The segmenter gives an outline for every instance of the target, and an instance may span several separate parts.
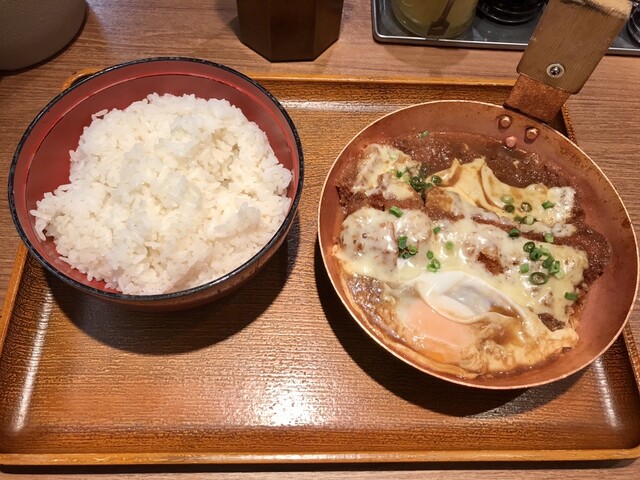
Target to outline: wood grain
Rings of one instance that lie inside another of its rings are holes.
[[[518,66],[518,72],[538,81],[573,94],[579,92],[611,44],[625,24],[632,4],[627,1],[618,2],[618,11],[603,7],[598,9],[594,7],[598,2],[589,3],[555,0],[551,0],[546,7],[544,13]],[[547,73],[547,68],[553,64],[561,65],[565,73],[554,78]]]
[[[559,382],[535,389],[500,392],[472,390],[434,379],[402,363],[378,347],[353,322],[334,294],[318,254],[316,226],[319,192],[335,156],[354,134],[384,113],[425,100],[460,98],[498,103],[508,94],[509,86],[417,83],[379,84],[369,81],[262,79],[262,84],[280,99],[297,126],[306,154],[306,187],[296,221],[282,248],[249,285],[212,305],[174,314],[134,313],[80,294],[45,273],[31,257],[27,259],[11,317],[0,364],[0,452],[0,464],[165,463],[326,462],[545,459],[604,459],[636,456],[640,449],[640,420],[633,415],[640,403],[630,359],[621,340],[590,369]],[[343,128],[329,136],[316,126],[342,122]]]
[[[455,78],[514,80],[520,54],[515,52],[422,47],[377,44],[372,40],[370,3],[366,0],[346,0],[343,13],[343,23],[339,40],[313,62],[271,64],[239,42],[235,2],[228,0],[214,2],[157,0],[152,10],[142,1],[90,0],[86,25],[76,41],[55,58],[36,68],[4,75],[0,80],[0,187],[0,226],[4,240],[0,258],[0,295],[5,295],[18,243],[18,239],[8,213],[6,190],[8,167],[15,147],[29,122],[46,103],[57,94],[59,87],[71,72],[88,67],[103,67],[131,59],[157,55],[181,55],[201,57],[228,65],[250,75],[280,74],[301,76],[368,77],[385,80],[434,77],[443,80]],[[2,467],[2,476],[9,478],[72,478],[86,478],[99,472],[102,478],[286,478],[481,478],[514,479],[523,477],[535,479],[564,477],[568,479],[631,479],[640,477],[640,461],[597,463],[462,464],[372,465],[329,467],[324,465],[292,468],[276,467],[205,467],[175,469],[160,466],[99,469],[18,470]],[[640,136],[640,102],[636,93],[640,90],[640,60],[633,57],[606,56],[580,94],[569,99],[569,107],[579,144],[596,161],[618,189],[629,210],[635,227],[639,226],[640,182],[637,177],[637,140]],[[301,224],[300,239],[313,234],[313,225]],[[637,339],[640,335],[640,322],[634,317],[632,327]],[[306,180],[311,183],[323,181],[319,172]],[[317,129],[322,132],[330,127],[319,124]]]

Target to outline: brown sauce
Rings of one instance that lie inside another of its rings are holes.
[[[390,144],[422,164],[421,171],[428,173],[433,173],[449,168],[455,158],[462,163],[469,163],[481,156],[485,156],[487,164],[499,180],[509,185],[522,188],[534,183],[541,183],[549,187],[571,186],[571,183],[556,164],[542,161],[538,155],[515,148],[510,150],[501,141],[477,135],[459,132],[430,132],[428,136],[412,135],[395,139]],[[350,162],[338,184],[341,201],[347,215],[366,205],[385,210],[394,205],[404,208],[423,208],[433,220],[446,219],[455,219],[441,203],[444,197],[437,188],[426,192],[426,203],[417,193],[410,201],[384,200],[381,195],[369,197],[357,194],[353,195],[350,191],[357,174],[357,162]],[[605,237],[584,224],[584,210],[580,207],[581,195],[577,190],[574,210],[568,222],[576,226],[578,232],[568,237],[557,237],[554,243],[574,247],[584,251],[589,259],[589,265],[584,274],[583,288],[585,289],[601,275],[610,258],[611,250]],[[474,219],[480,223],[491,224],[508,232],[512,226],[484,219]],[[541,233],[523,233],[524,237],[537,242],[545,240]],[[496,265],[489,259],[481,259],[489,271],[498,272]]]
[[[430,132],[428,136],[412,135],[395,139],[390,144],[421,164],[420,171],[425,174],[432,174],[450,167],[454,158],[463,163],[471,162],[482,155],[499,181],[521,189],[536,182],[551,187],[573,186],[569,179],[555,163],[543,161],[537,154],[517,149],[509,149],[500,141],[477,135],[455,132]],[[423,209],[434,222],[440,219],[457,220],[446,203],[451,201],[438,189],[427,190],[426,195],[417,194],[409,200],[386,200],[380,195],[368,196],[352,193],[351,189],[357,175],[357,162],[353,160],[343,172],[337,186],[343,208],[347,215],[366,205],[385,211],[392,206],[408,209]],[[611,248],[605,237],[592,229],[584,223],[584,210],[580,207],[581,195],[577,189],[572,215],[568,222],[576,226],[576,233],[568,237],[558,237],[553,240],[556,244],[574,247],[586,252],[589,263],[583,275],[582,291],[586,289],[601,275],[611,256]],[[402,332],[398,331],[393,306],[380,298],[384,288],[380,281],[369,278],[355,276],[347,279],[349,289],[370,320],[397,340],[402,339]],[[516,330],[504,329],[492,336],[491,340],[501,345],[521,343]],[[486,252],[480,252],[478,259],[490,273],[499,274],[504,272],[499,260]],[[566,327],[564,323],[549,314],[539,314],[539,318],[549,330],[554,331]],[[554,356],[532,367],[520,367],[508,372],[482,375],[488,378],[509,375],[515,375],[523,371],[539,367],[553,360]],[[507,231],[513,227],[507,223],[476,218],[476,222],[490,224]],[[544,242],[543,234],[531,232],[523,233],[524,237],[536,242]]]

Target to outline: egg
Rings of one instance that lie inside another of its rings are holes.
[[[579,339],[571,323],[572,301],[564,295],[577,289],[589,264],[586,253],[572,246],[554,244],[553,237],[532,243],[524,233],[571,234],[574,230],[571,223],[575,191],[570,187],[548,187],[535,183],[524,188],[511,187],[497,179],[483,158],[463,164],[454,159],[451,167],[434,174],[442,180],[427,193],[425,208],[385,210],[366,205],[349,214],[343,222],[339,241],[334,250],[346,275],[368,277],[380,282],[381,292],[377,301],[385,308],[369,308],[369,314],[378,316],[375,321],[391,329],[399,341],[420,354],[437,370],[468,378],[489,374],[500,374],[536,365],[575,345]],[[390,200],[405,198],[407,182],[394,173],[418,167],[408,156],[388,146],[372,145],[361,158],[353,190],[367,195],[382,194]],[[531,225],[516,223],[518,234],[509,234],[517,215],[505,205],[531,206],[527,212],[537,217]],[[555,320],[557,326],[551,330],[542,320],[546,316]],[[440,212],[436,219],[429,216],[432,211]]]

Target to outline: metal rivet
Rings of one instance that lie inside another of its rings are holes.
[[[530,127],[525,130],[525,136],[527,139],[532,141],[536,139],[539,135],[539,130],[534,127]]]
[[[499,123],[499,127],[503,128],[507,128],[511,125],[512,121],[511,117],[507,116],[509,115],[505,115],[501,117],[500,116],[498,123]]]
[[[547,67],[546,71],[549,76],[553,78],[558,78],[564,75],[565,71],[565,70],[564,66],[558,63],[553,63],[555,64],[551,64]]]
[[[516,146],[517,140],[515,136],[510,136],[505,139],[505,144],[508,148],[512,148]]]

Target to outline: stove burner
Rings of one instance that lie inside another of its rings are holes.
[[[627,24],[627,28],[628,32],[633,39],[636,43],[640,44],[640,2],[634,2],[634,7],[631,14]]]
[[[498,22],[506,24],[517,24],[524,23],[536,17],[538,13],[546,3],[547,0],[480,0],[477,9],[487,17]]]

